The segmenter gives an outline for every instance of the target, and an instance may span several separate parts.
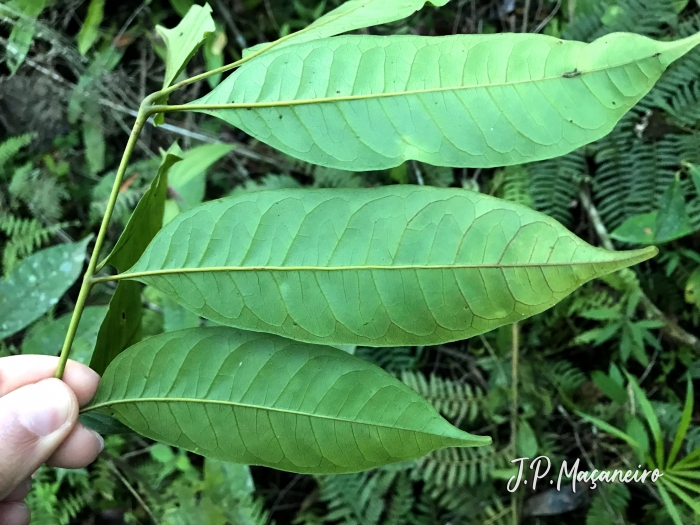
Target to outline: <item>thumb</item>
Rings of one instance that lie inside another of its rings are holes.
[[[78,414],[78,403],[72,390],[63,381],[56,379],[46,379],[37,383],[21,387],[0,398],[0,501],[4,498],[18,485],[33,474],[51,455],[71,432],[77,420]]]

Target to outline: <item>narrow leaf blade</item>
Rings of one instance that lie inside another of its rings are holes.
[[[692,419],[694,403],[694,389],[693,384],[690,378],[688,378],[687,385],[687,392],[684,407],[681,418],[668,458],[666,466],[667,469],[671,469],[676,459],[689,428]]]
[[[164,206],[167,194],[168,182],[168,172],[172,166],[181,160],[180,156],[167,152],[152,183],[139,202],[131,216],[125,229],[111,252],[106,258],[104,264],[110,264],[120,271],[124,271],[133,265],[139,259],[150,242],[162,226]]]
[[[149,283],[190,310],[217,323],[255,331],[263,331],[313,343],[379,346],[428,345],[467,338],[542,312],[591,279],[647,259],[657,253],[655,248],[626,252],[611,252],[590,246],[550,218],[523,206],[461,189],[408,186],[395,186],[372,189],[316,189],[267,191],[244,193],[204,204],[180,214],[160,231],[137,264],[119,277]]]
[[[300,473],[337,473],[358,471],[412,458],[445,446],[476,446],[490,444],[490,438],[474,436],[452,426],[426,401],[408,387],[378,367],[335,348],[293,342],[279,337],[219,327],[208,327],[162,334],[140,342],[117,357],[105,373],[97,393],[87,410],[106,410],[134,430],[148,437],[213,458],[240,463],[262,465]]]
[[[390,168],[412,159],[438,166],[489,167],[512,165],[560,156],[606,135],[629,110],[649,91],[669,64],[700,43],[700,34],[674,42],[660,42],[635,34],[613,33],[588,44],[529,34],[457,35],[442,37],[348,35],[312,41],[269,51],[243,65],[206,96],[190,104],[193,108],[220,118],[279,150],[305,161],[331,167],[357,171]],[[201,104],[218,105],[236,103],[234,108],[206,109]]]

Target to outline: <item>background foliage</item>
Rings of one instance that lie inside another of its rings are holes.
[[[662,253],[651,261],[607,280],[588,284],[554,308],[519,324],[453,344],[432,347],[353,349],[357,355],[384,367],[433,403],[454,424],[471,432],[495,437],[493,447],[441,450],[415,461],[349,476],[306,476],[212,461],[128,434],[108,437],[106,450],[89,470],[67,471],[43,468],[37,473],[30,501],[35,523],[292,524],[472,524],[539,523],[633,524],[699,523],[698,494],[687,488],[688,500],[653,484],[580,486],[576,492],[520,489],[512,494],[505,489],[516,457],[548,455],[557,467],[581,458],[581,468],[635,468],[655,454],[654,413],[662,446],[672,450],[677,429],[687,420],[687,432],[680,436],[678,459],[700,449],[700,414],[683,415],[688,381],[700,378],[700,345],[678,333],[698,333],[700,271],[700,174],[693,171],[700,162],[700,49],[673,65],[652,92],[603,140],[558,159],[495,170],[438,168],[413,161],[387,171],[353,173],[308,165],[284,156],[209,117],[195,114],[168,116],[164,127],[146,127],[121,191],[109,237],[112,245],[156,173],[160,153],[177,141],[185,153],[170,175],[165,220],[200,202],[238,192],[291,187],[368,187],[390,184],[458,186],[501,197],[544,211],[593,244],[633,247],[656,242]],[[104,210],[117,163],[140,99],[160,87],[165,71],[159,56],[165,50],[154,25],[175,26],[193,1],[17,0],[0,4],[4,58],[0,80],[0,244],[3,275],[14,276],[33,263],[36,250],[83,239],[94,230]],[[700,8],[696,0],[453,0],[439,10],[427,8],[401,22],[368,30],[373,34],[432,35],[531,31],[585,42],[614,31],[631,31],[661,39],[676,39],[700,31]],[[212,0],[217,28],[185,71],[190,76],[240,58],[243,49],[302,28],[341,0]],[[58,352],[78,289],[74,285],[47,307],[47,313],[26,330],[3,339],[0,354]],[[141,298],[147,308],[140,327],[144,335],[199,325],[202,321],[147,286]],[[74,357],[88,363],[113,287],[103,284],[80,324]],[[213,77],[171,95],[171,104],[198,99],[222,79]],[[85,255],[78,244],[70,253]]]

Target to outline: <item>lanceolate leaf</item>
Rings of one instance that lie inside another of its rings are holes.
[[[173,151],[180,151],[175,145],[165,154],[156,176],[136,207],[125,229],[111,253],[105,260],[105,264],[109,264],[122,271],[134,264],[141,256],[162,225],[164,205],[167,194],[168,180],[168,170],[181,159]],[[109,309],[100,328],[90,366],[96,371],[101,374],[113,359],[126,348],[140,340],[142,315],[141,306],[141,285],[133,282],[120,282],[110,301]]]
[[[448,0],[434,0],[430,2],[423,0],[349,0],[337,8],[324,15],[302,30],[279,40],[273,49],[277,49],[292,44],[296,44],[333,36],[358,29],[392,22],[408,17],[428,4],[436,6],[444,6]],[[244,57],[271,45],[268,42],[243,50]]]
[[[6,280],[0,278],[0,340],[23,329],[53,307],[78,278],[83,267],[88,237],[80,242],[57,245],[40,251],[26,258],[14,268]]]
[[[251,192],[204,204],[184,212],[163,228],[134,267],[117,278],[132,278],[154,286],[190,310],[219,323],[249,330],[270,332],[307,342],[385,346],[436,344],[466,338],[546,310],[586,281],[652,257],[656,248],[625,252],[611,252],[590,246],[549,217],[525,207],[466,190],[412,186],[393,186],[374,189],[309,189]]]
[[[293,342],[279,337],[221,327],[191,329],[159,335],[145,340],[122,353],[105,372],[98,391],[88,410],[106,410],[134,430],[148,437],[210,457],[239,463],[264,465],[284,470],[306,473],[337,473],[358,471],[417,457],[435,449],[448,446],[476,446],[490,444],[490,438],[471,435],[452,426],[425,400],[404,384],[378,367],[335,348]]]
[[[136,207],[128,222],[126,227],[112,251],[105,259],[105,264],[109,264],[115,267],[120,271],[126,270],[138,260],[150,242],[162,226],[164,205],[167,196],[168,180],[168,172],[172,166],[181,160],[178,155],[168,152],[162,162],[156,176]]]
[[[529,34],[461,35],[441,37],[403,36],[342,36],[295,45],[268,52],[242,66],[206,96],[188,106],[195,110],[202,104],[236,104],[235,108],[206,110],[264,142],[304,161],[349,170],[389,169],[411,158],[440,166],[492,167],[516,164],[560,156],[606,135],[626,112],[648,92],[669,64],[700,43],[700,34],[674,42],[658,42],[635,34],[615,33],[588,44]]]

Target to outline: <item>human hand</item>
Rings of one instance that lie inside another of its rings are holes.
[[[100,377],[88,367],[72,360],[67,363],[62,381],[53,378],[59,358],[37,355],[20,355],[0,358],[0,523],[4,525],[28,525],[30,521],[29,510],[23,502],[31,487],[30,476],[43,464],[65,468],[81,468],[94,461],[104,446],[102,438],[96,433],[77,422],[79,407],[88,403],[95,393]]]

